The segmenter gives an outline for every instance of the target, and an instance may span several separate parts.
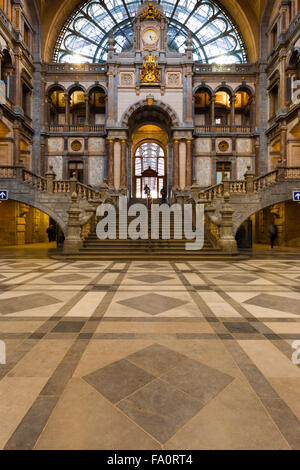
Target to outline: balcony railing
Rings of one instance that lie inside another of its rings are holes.
[[[91,133],[104,134],[105,132],[105,126],[103,125],[73,125],[61,124],[59,125],[52,125],[46,126],[46,131],[50,133]]]
[[[222,134],[227,133],[251,133],[255,130],[253,128],[249,126],[237,125],[201,125],[195,127],[195,132],[196,134],[209,133],[218,133]]]

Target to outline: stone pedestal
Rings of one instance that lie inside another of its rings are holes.
[[[238,252],[236,240],[233,236],[233,225],[232,216],[234,211],[229,203],[230,197],[229,193],[227,191],[224,195],[224,203],[220,212],[222,216],[221,227],[221,236],[219,242],[219,246],[223,252],[232,253],[236,253]]]
[[[72,254],[77,253],[82,246],[81,233],[81,227],[80,223],[79,218],[81,212],[77,199],[77,193],[74,192],[72,195],[72,201],[70,207],[68,211],[69,218],[68,219],[68,234],[65,240],[63,249],[63,253],[68,254]]]

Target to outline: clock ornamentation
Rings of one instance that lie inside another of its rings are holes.
[[[157,66],[156,60],[156,56],[152,56],[152,54],[148,54],[150,55],[145,55],[145,63],[143,64],[143,68],[141,72],[140,78],[141,82],[152,83],[157,83],[161,81],[161,77],[160,72]]]
[[[149,3],[148,8],[147,6],[141,15],[141,19],[153,20],[154,19],[160,19],[161,17],[160,13],[158,11],[153,5],[152,3]]]

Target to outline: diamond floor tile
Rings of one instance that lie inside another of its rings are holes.
[[[84,377],[84,379],[98,391],[112,402],[115,403],[136,391],[141,387],[150,382],[154,379],[154,376],[150,374],[131,363],[126,360],[121,360],[96,371]]]
[[[155,315],[163,313],[177,307],[183,306],[189,302],[183,301],[171,297],[155,294],[146,294],[117,302],[120,304],[143,312],[148,314]]]
[[[51,296],[41,293],[37,294],[33,294],[16,297],[5,299],[0,299],[0,313],[3,315],[10,314],[35,308],[60,303],[61,301]]]

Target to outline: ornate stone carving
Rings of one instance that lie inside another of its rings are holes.
[[[172,87],[177,87],[181,86],[182,82],[182,77],[181,72],[177,72],[173,71],[175,72],[167,72],[166,80],[167,86]]]
[[[120,86],[124,86],[126,87],[133,86],[134,84],[134,73],[132,72],[120,72]]]

